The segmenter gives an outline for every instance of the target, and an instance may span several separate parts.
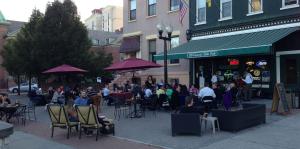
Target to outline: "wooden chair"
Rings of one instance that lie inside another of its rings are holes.
[[[101,111],[101,110],[100,106],[102,101],[102,97],[98,95],[93,95],[95,96],[90,97],[91,102],[92,100],[93,105],[96,109],[96,113],[102,112]]]
[[[82,128],[91,129],[96,129],[96,142],[98,139],[98,137],[101,127],[102,129],[102,125],[100,124],[98,120],[97,115],[93,106],[94,105],[89,105],[91,106],[75,106],[79,122],[79,139],[81,139]]]
[[[67,139],[68,139],[71,132],[71,128],[74,127],[78,127],[79,122],[70,122],[64,106],[56,104],[50,104],[46,106],[51,120],[51,127],[52,131],[51,133],[51,137],[53,137],[54,129],[56,127],[63,128],[67,128],[68,133],[67,134]]]

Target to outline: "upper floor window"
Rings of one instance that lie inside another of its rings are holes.
[[[130,9],[129,16],[130,14],[129,19],[132,20],[136,20],[136,0],[129,0],[130,8]]]
[[[174,11],[179,10],[179,0],[170,0],[170,11]]]
[[[284,7],[288,7],[299,6],[299,0],[282,0],[282,6]]]
[[[155,62],[154,57],[155,54],[156,56],[156,41],[154,38],[153,40],[149,40],[148,43],[149,57],[149,61]]]
[[[156,15],[156,0],[148,0],[148,16],[151,16]]]
[[[231,19],[232,17],[232,0],[221,0],[220,7],[220,20],[225,20],[223,19],[227,20],[225,19]]]
[[[175,36],[171,38],[171,41],[170,48],[174,48],[180,45],[179,40],[179,36]],[[171,59],[170,62],[170,64],[178,64],[180,62],[179,59]]]
[[[249,14],[258,13],[259,13],[263,11],[262,6],[262,1],[264,0],[249,0]]]
[[[197,0],[197,8],[196,12],[197,10],[196,19],[197,23],[205,23],[206,21],[206,0]]]

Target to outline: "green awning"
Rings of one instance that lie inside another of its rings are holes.
[[[199,58],[207,57],[230,56],[238,55],[261,54],[269,54],[271,51],[273,43],[285,37],[295,31],[299,30],[299,28],[286,28],[284,29],[280,29],[264,31],[235,35],[227,36],[212,38],[196,40],[191,40],[190,42],[183,44],[168,51],[168,59],[180,59]],[[154,56],[155,60],[164,60],[163,53]]]

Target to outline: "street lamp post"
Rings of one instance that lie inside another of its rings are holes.
[[[160,24],[157,24],[157,28],[159,35],[159,39],[164,40],[164,84],[166,85],[168,82],[168,70],[167,53],[167,41],[171,42],[171,38],[173,30],[174,29],[170,26],[166,26],[166,27],[162,24],[158,23]],[[164,30],[167,34],[167,36],[163,36]]]

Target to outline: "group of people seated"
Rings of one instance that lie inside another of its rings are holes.
[[[50,90],[53,94],[52,98],[50,102],[50,103],[57,104],[66,105],[69,118],[70,122],[77,122],[78,118],[77,113],[75,109],[75,106],[86,106],[93,105],[96,111],[95,111],[97,115],[99,123],[103,125],[105,129],[102,130],[103,134],[104,133],[110,132],[111,129],[114,129],[113,126],[112,120],[107,118],[104,116],[99,115],[99,111],[100,101],[103,94],[107,96],[106,87],[102,90],[102,91],[94,89],[93,87],[88,87],[85,89],[78,89],[69,91],[69,93],[66,93],[62,86],[60,87],[59,87],[55,90]],[[89,131],[85,131],[87,135],[89,135],[93,132]]]

